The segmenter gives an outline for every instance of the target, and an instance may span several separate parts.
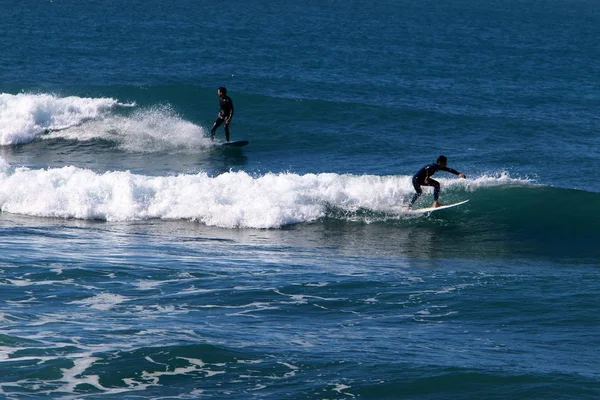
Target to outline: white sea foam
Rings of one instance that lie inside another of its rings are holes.
[[[205,173],[160,177],[138,175],[125,171],[106,172],[101,174],[72,166],[39,170],[23,168],[13,168],[1,161],[0,166],[0,208],[6,212],[35,216],[119,221],[153,219],[180,219],[200,222],[207,225],[231,228],[276,228],[291,224],[314,221],[324,217],[330,207],[351,212],[363,209],[385,212],[406,204],[414,190],[409,176],[342,175],[333,173],[312,174],[270,173],[260,176],[253,176],[245,172],[230,172],[214,177]],[[439,179],[448,191],[472,191],[481,187],[510,184],[523,184],[529,181],[510,178],[506,173],[498,176],[485,176],[472,179]]]
[[[91,308],[101,310],[108,310],[114,306],[129,300],[126,297],[119,295],[108,293],[102,293],[95,296],[86,299],[74,301],[67,304],[81,304],[85,306],[89,306]]]
[[[113,142],[120,148],[129,152],[149,153],[158,152],[196,152],[200,149],[214,147],[215,143],[209,139],[204,128],[183,119],[171,108],[167,105],[137,110],[130,115],[125,116],[112,114],[101,119],[91,120],[79,126],[64,130],[58,130],[42,137],[47,140],[64,139],[68,140],[87,141],[98,139],[107,140]]]
[[[21,348],[18,348],[6,346],[0,346],[0,362],[10,359],[11,354],[12,354],[17,351],[21,350]]]
[[[344,391],[351,388],[350,386],[340,383],[339,383],[335,385],[335,387],[331,390],[333,390],[341,394],[343,394],[347,396],[355,397],[354,395],[349,393],[345,392]]]
[[[72,96],[64,97],[48,94],[33,94],[21,93],[16,95],[4,93],[0,93],[0,145],[11,145],[31,142],[37,137],[50,130],[59,130],[78,125],[87,120],[97,118],[105,114],[114,107],[129,105],[119,103],[116,99],[108,98],[84,98]]]

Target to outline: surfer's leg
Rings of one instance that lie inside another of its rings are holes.
[[[442,205],[442,204],[438,202],[440,191],[440,186],[439,182],[433,179],[429,178],[428,183],[429,186],[433,186],[434,188],[434,200],[433,207],[438,207]]]
[[[214,123],[212,128],[211,129],[210,134],[211,140],[214,140],[216,129],[222,124],[224,120],[220,118],[217,118],[217,119]]]
[[[410,202],[409,207],[410,208],[412,208],[412,206],[422,193],[421,185],[420,184],[417,179],[413,178],[413,179],[412,183],[416,193],[413,196]]]
[[[434,187],[434,201],[438,201],[440,192],[440,186],[439,182],[433,179],[429,178],[428,181],[428,185]]]
[[[410,202],[409,207],[413,207],[412,206],[415,202],[420,196],[422,192],[423,191],[419,191],[414,194]]]
[[[228,143],[230,140],[230,136],[229,125],[230,124],[226,123],[224,128],[225,132],[226,140]]]

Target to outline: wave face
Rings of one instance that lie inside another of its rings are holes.
[[[586,210],[600,206],[600,194],[538,185],[522,179],[514,179],[505,174],[462,180],[440,178],[443,188],[441,200],[448,203],[464,199],[471,199],[470,203],[455,209],[418,217],[403,211],[413,192],[410,176],[384,176],[325,173],[317,174],[271,173],[255,175],[240,171],[211,176],[204,172],[196,174],[182,174],[175,176],[146,176],[124,171],[100,173],[71,166],[38,170],[12,167],[4,161],[0,178],[0,199],[3,211],[33,216],[113,221],[164,219],[197,221],[210,226],[233,228],[280,228],[288,225],[326,220],[366,223],[411,224],[439,219],[451,214],[456,222],[470,224],[475,229],[502,230],[532,235],[587,235],[596,232],[598,217]],[[428,203],[432,198],[427,190],[416,206]],[[586,204],[586,209],[572,204]]]

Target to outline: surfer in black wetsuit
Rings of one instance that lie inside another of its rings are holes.
[[[232,100],[227,94],[227,89],[224,87],[219,87],[217,92],[219,97],[220,110],[218,116],[211,129],[210,134],[211,140],[214,140],[216,129],[224,123],[225,123],[225,129],[226,141],[229,142],[230,140],[230,136],[229,125],[233,116],[234,112],[234,108]]]
[[[447,168],[447,158],[440,154],[435,164],[428,165],[419,170],[412,178],[412,182],[416,192],[413,196],[409,205],[410,209],[414,203],[422,193],[421,186],[434,186],[434,202],[432,207],[439,207],[443,205],[438,202],[440,187],[440,183],[430,177],[440,170],[452,173],[464,179],[465,175],[451,168]]]

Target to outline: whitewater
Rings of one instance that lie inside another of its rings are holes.
[[[359,209],[391,213],[407,203],[414,192],[410,176],[357,176],[326,173],[302,175],[287,173],[253,176],[245,172],[228,172],[212,177],[205,173],[158,177],[138,175],[125,171],[98,173],[72,166],[39,170],[9,166],[4,160],[0,165],[0,203],[4,212],[43,217],[70,218],[115,221],[154,219],[180,219],[200,222],[210,226],[234,228],[278,228],[292,224],[315,221],[326,216],[328,207],[353,212]],[[462,193],[466,195],[480,187],[511,184],[526,185],[527,181],[502,176],[498,177],[482,177],[465,181],[440,179],[447,191],[455,198]]]

